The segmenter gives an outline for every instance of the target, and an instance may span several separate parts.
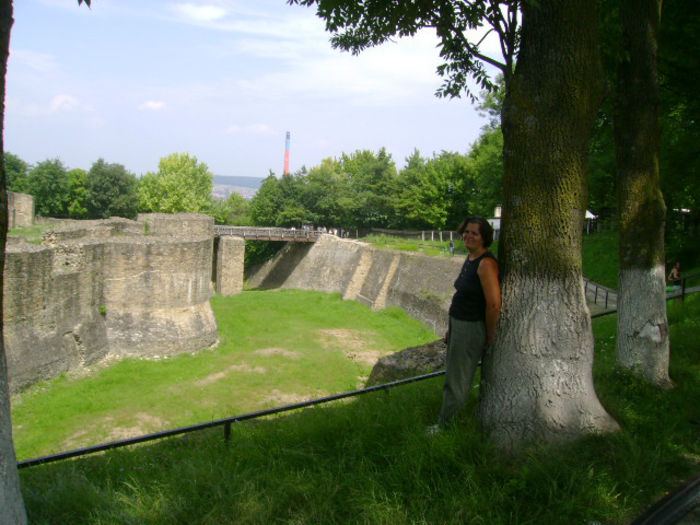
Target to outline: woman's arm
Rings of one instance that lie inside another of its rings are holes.
[[[480,280],[486,302],[485,321],[487,346],[490,346],[493,341],[497,327],[501,309],[501,294],[500,285],[498,277],[499,271],[497,261],[491,258],[484,258],[481,262],[477,271],[477,274]]]

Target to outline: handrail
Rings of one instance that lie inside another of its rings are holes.
[[[223,425],[224,429],[224,438],[227,442],[230,438],[231,427],[233,423],[312,406],[350,397],[357,396],[379,390],[387,390],[394,387],[443,375],[445,370],[426,374],[366,388],[301,402],[270,409],[230,417],[207,422],[144,435],[63,452],[56,454],[24,460],[17,463],[19,469],[58,461],[74,457],[87,455],[112,449],[164,438]]]
[[[214,232],[216,236],[227,235],[232,235],[259,240],[297,240],[316,241],[322,234],[322,232],[312,230],[284,228],[278,227],[252,227],[242,226],[214,225]]]

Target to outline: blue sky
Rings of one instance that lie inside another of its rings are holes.
[[[265,177],[271,169],[279,176],[283,170],[285,131],[291,131],[291,170],[318,165],[322,159],[361,149],[387,148],[399,168],[416,147],[425,157],[444,150],[466,153],[486,122],[467,99],[438,99],[433,95],[441,82],[434,68],[440,63],[434,35],[429,31],[372,49],[357,56],[331,49],[323,21],[315,16],[315,9],[286,5],[285,0],[93,0],[92,8],[78,7],[76,0],[15,0],[15,23],[12,30],[5,117],[5,149],[32,163],[59,157],[67,167],[88,169],[97,158],[122,164],[137,175],[156,170],[160,158],[177,151],[193,154],[216,174]]]

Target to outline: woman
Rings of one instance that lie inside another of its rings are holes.
[[[456,291],[453,297],[449,312],[449,324],[445,340],[448,345],[442,407],[440,413],[438,426],[430,427],[435,431],[450,424],[458,411],[466,402],[477,366],[485,351],[493,341],[500,314],[501,301],[498,264],[496,258],[488,249],[493,240],[493,228],[483,217],[470,217],[461,224],[457,231],[462,237],[468,254],[459,275],[454,284]]]

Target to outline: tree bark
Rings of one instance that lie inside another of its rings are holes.
[[[669,337],[666,311],[664,249],[665,206],[659,180],[659,88],[657,76],[657,55],[659,12],[659,0],[622,0],[620,11],[622,30],[622,49],[628,57],[619,64],[614,117],[614,127],[618,173],[619,247],[618,314],[616,359],[619,366],[629,369],[657,385],[667,387],[672,384],[668,374],[669,358]]]
[[[597,45],[595,8],[588,0],[543,0],[523,3],[521,47],[516,68],[506,91],[502,119],[505,164],[503,224],[499,253],[503,268],[503,309],[496,340],[484,360],[480,412],[481,425],[495,443],[510,450],[529,442],[558,443],[588,434],[617,430],[618,426],[599,403],[592,381],[593,341],[591,321],[584,294],[581,267],[582,232],[586,198],[586,161],[593,122],[603,95]]]
[[[20,488],[15,451],[13,446],[8,377],[2,325],[3,282],[6,236],[7,238],[8,221],[6,173],[4,163],[4,127],[5,85],[11,28],[13,23],[11,0],[0,0],[0,75],[0,232],[0,524],[14,525],[26,523],[26,515]]]

